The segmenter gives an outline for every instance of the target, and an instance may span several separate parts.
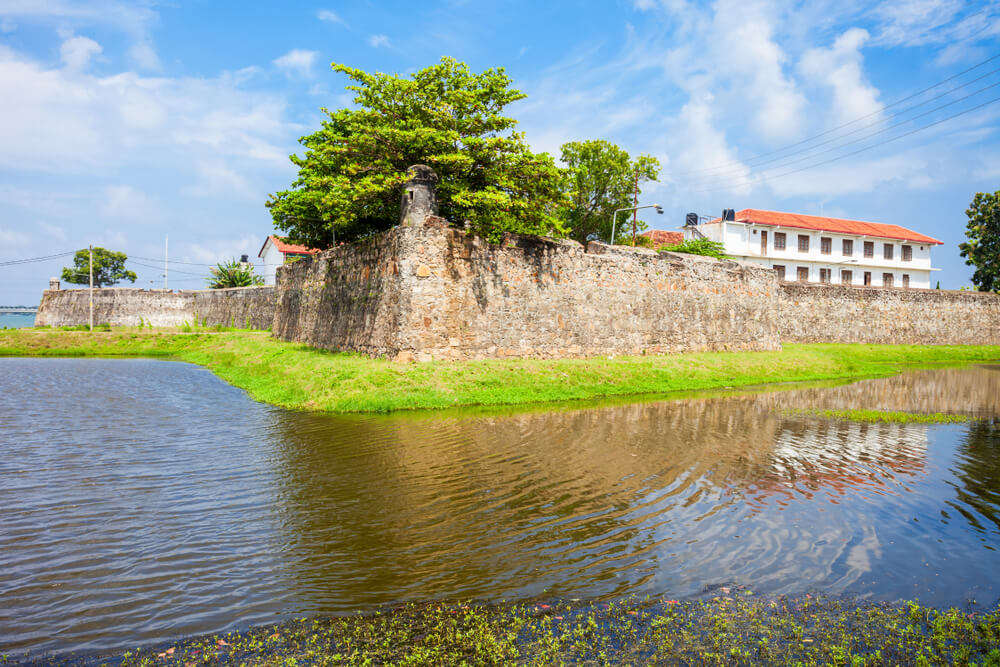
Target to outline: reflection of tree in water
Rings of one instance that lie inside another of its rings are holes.
[[[1000,529],[1000,420],[995,419],[991,421],[972,422],[969,426],[967,434],[960,447],[961,458],[953,470],[961,484],[953,484],[957,495],[957,501],[948,501],[948,505],[957,511],[978,531],[984,533]]]
[[[309,596],[335,608],[339,596],[349,604],[424,595],[489,596],[493,591],[548,586],[583,577],[605,592],[628,588],[658,570],[654,555],[666,539],[675,544],[704,538],[708,523],[721,535],[740,530],[738,517],[752,517],[769,506],[812,501],[821,493],[832,502],[846,495],[895,493],[886,480],[923,471],[927,428],[921,425],[859,424],[783,417],[773,406],[773,396],[747,395],[491,416],[353,418],[293,413],[278,418],[273,431],[281,459],[276,503],[287,545],[289,569]],[[812,394],[786,391],[784,401],[808,405]]]

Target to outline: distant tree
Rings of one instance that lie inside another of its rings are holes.
[[[137,278],[135,273],[124,268],[127,257],[126,253],[112,251],[99,247],[93,247],[93,283],[95,287],[109,286],[125,280],[134,283]],[[64,282],[73,284],[90,285],[90,250],[82,249],[75,253],[73,266],[63,268],[61,277]]]
[[[526,96],[511,87],[511,80],[500,67],[473,74],[467,65],[451,58],[446,58],[407,77],[364,71],[335,63],[332,68],[355,82],[347,88],[355,93],[355,108],[327,111],[321,129],[300,139],[306,154],[289,158],[300,170],[291,188],[271,195],[267,203],[275,224],[297,242],[316,248],[330,247],[335,239],[347,241],[389,228],[398,222],[401,189],[407,168],[415,164],[429,164],[439,175],[437,195],[441,216],[457,224],[467,223],[479,234],[495,234],[506,231],[552,235],[565,234],[555,213],[561,202],[561,172],[549,155],[532,153],[512,118],[502,115],[506,106]]]
[[[215,289],[256,286],[264,284],[264,278],[256,274],[253,266],[249,264],[240,262],[235,259],[229,261],[221,262],[215,267],[209,269],[211,275],[207,280],[210,289]]]
[[[1000,293],[1000,191],[993,193],[977,193],[971,203],[970,207],[966,212],[968,219],[966,234],[968,241],[959,245],[961,257],[966,258],[966,264],[977,268],[972,277],[972,282],[979,291],[992,291]]]
[[[633,160],[627,151],[612,143],[602,140],[571,141],[561,146],[561,158],[565,166],[564,186],[568,201],[561,215],[570,230],[570,237],[582,243],[596,239],[609,241],[612,228],[612,215],[615,210],[632,206],[637,180],[641,191],[642,184],[658,180],[660,165],[654,157],[642,155]],[[631,236],[632,232],[631,216],[620,212],[615,242]],[[647,226],[639,220],[637,227],[638,232]]]

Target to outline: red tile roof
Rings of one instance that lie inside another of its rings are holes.
[[[839,233],[897,239],[926,244],[944,244],[941,241],[897,225],[788,213],[754,209],[744,209],[736,212],[736,221],[765,225],[771,225],[795,228],[812,229]]]
[[[284,254],[316,254],[321,250],[309,248],[303,245],[293,244],[275,235],[271,235],[267,237],[275,246],[278,251]],[[267,242],[266,240],[257,257],[261,257]]]
[[[680,243],[684,240],[682,232],[659,230],[648,230],[641,233],[641,235],[649,238],[656,244],[671,244],[671,245]]]

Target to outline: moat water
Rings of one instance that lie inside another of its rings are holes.
[[[883,600],[916,599],[932,605],[991,606],[1000,592],[1000,366],[919,371],[892,378],[631,404],[577,405],[543,409],[369,417],[305,414],[261,405],[195,365],[146,360],[0,359],[0,651],[16,655],[119,649],[312,614],[338,614],[399,601],[449,599],[606,599],[635,594],[681,598],[735,583],[764,594],[822,592]],[[797,409],[846,408],[957,412],[986,419],[962,424],[860,424],[802,416]]]

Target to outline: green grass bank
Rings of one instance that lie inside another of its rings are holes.
[[[205,367],[226,381],[247,391],[254,399],[288,408],[340,412],[383,412],[412,409],[435,409],[464,406],[500,406],[747,386],[783,382],[855,378],[890,375],[921,366],[1000,361],[1000,346],[789,345],[777,352],[723,352],[631,357],[548,360],[496,360],[403,364],[346,353],[335,353],[273,339],[265,332],[236,331],[191,333],[148,330],[74,331],[19,329],[0,331],[0,356],[61,357],[146,357],[191,362]]]
[[[997,611],[969,613],[956,609],[938,610],[913,603],[885,604],[808,596],[764,597],[727,589],[729,594],[701,600],[677,601],[626,600],[612,603],[501,603],[492,605],[453,603],[409,604],[369,614],[335,618],[303,619],[241,632],[188,639],[158,647],[126,652],[107,661],[123,665],[201,664],[307,665],[506,665],[612,664],[751,665],[1000,665],[1000,615]]]

